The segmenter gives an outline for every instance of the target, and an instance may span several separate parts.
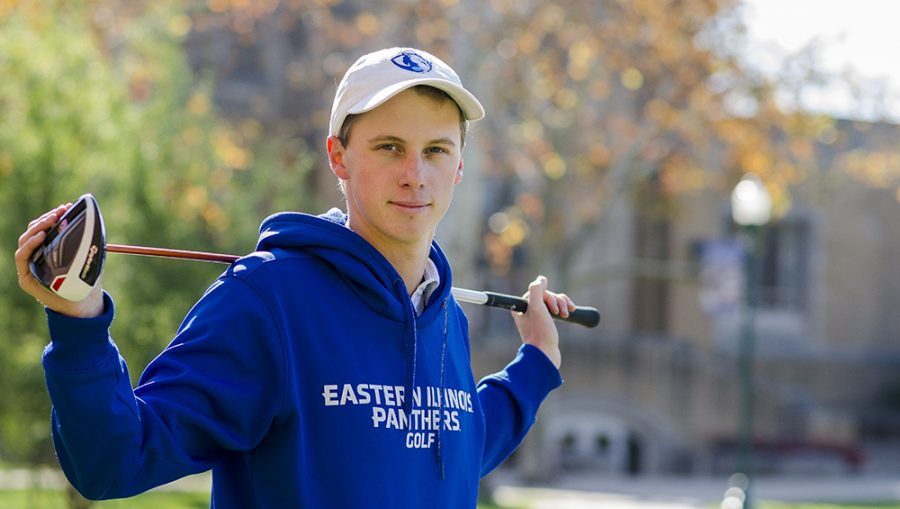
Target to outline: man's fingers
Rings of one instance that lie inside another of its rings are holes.
[[[567,307],[564,299],[560,299],[558,295],[547,291],[548,279],[543,276],[538,276],[530,285],[526,294],[528,302],[528,310],[525,314],[517,313],[513,314],[516,326],[523,343],[532,345],[541,350],[554,365],[558,368],[561,362],[561,357],[558,345],[559,337],[552,315],[561,313],[560,306]]]
[[[55,212],[56,208],[52,210],[48,211],[43,214],[37,218],[34,219],[29,222],[27,227],[26,230],[31,229],[34,225],[43,220]]]
[[[27,229],[19,238],[19,246],[32,237],[38,232],[50,229],[66,211],[71,204],[66,205],[61,205],[47,212],[38,218],[30,222]]]
[[[563,294],[558,294],[557,297],[558,306],[560,310],[560,316],[564,318],[568,318],[569,314],[568,298]]]
[[[56,207],[46,212],[39,217],[31,221],[28,226],[29,228],[36,223],[45,219],[48,217],[53,216],[57,219],[63,213],[64,213],[71,204],[61,204]]]
[[[46,235],[45,231],[40,231],[21,242],[18,249],[16,250],[15,255],[17,267],[19,263],[26,264],[31,254],[38,245],[42,242]]]
[[[547,291],[545,295],[545,303],[552,314],[561,316],[566,319],[569,315],[570,307],[569,305],[570,301],[564,294],[557,294],[553,292]]]
[[[18,244],[20,247],[38,233],[44,232],[50,228],[55,222],[55,218],[51,219],[52,216],[45,216],[31,224],[27,230],[19,237]]]
[[[43,241],[46,235],[45,231],[40,231],[35,235],[27,240],[15,251],[15,260],[18,283],[21,288],[45,305],[55,296],[44,288],[38,280],[33,277],[28,266],[28,261],[33,253],[40,245]]]
[[[545,290],[543,299],[545,304],[547,308],[551,314],[556,315],[560,314],[560,308],[557,297],[551,292]]]
[[[543,276],[538,276],[529,286],[528,292],[526,294],[529,301],[529,308],[537,309],[537,306],[542,306],[544,301],[547,284],[547,279]]]
[[[34,252],[41,244],[45,240],[47,233],[50,229],[69,208],[72,204],[68,203],[66,204],[61,204],[38,217],[30,222],[27,229],[18,239],[18,247],[15,253],[16,270],[21,285],[31,283],[30,271],[28,268],[28,262]]]
[[[529,285],[529,289],[522,297],[529,301],[529,306],[536,305],[537,302],[542,302],[551,314],[560,316],[563,318],[568,318],[571,312],[576,310],[577,306],[571,298],[564,293],[555,293],[547,290],[548,280],[545,276],[540,276]],[[543,296],[538,298],[531,298],[533,297]]]
[[[31,256],[31,255],[44,239],[47,233],[40,231],[20,245],[15,254],[17,273],[20,277],[30,274],[27,263]]]
[[[567,318],[571,312],[575,310],[577,307],[572,299],[568,295],[564,294],[559,294],[561,308],[564,312],[563,317]]]
[[[571,312],[575,311],[577,306],[571,298],[566,293],[557,293],[547,290],[548,280],[545,276],[540,276],[529,285],[529,289],[522,297],[529,301],[529,307],[542,303],[552,315],[558,315],[563,318],[568,318]]]

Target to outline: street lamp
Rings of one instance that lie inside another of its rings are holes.
[[[731,195],[732,217],[737,224],[743,227],[758,227],[767,224],[771,218],[772,203],[770,195],[757,175],[745,174],[735,187]]]
[[[743,318],[741,326],[739,360],[741,384],[740,410],[738,423],[740,446],[738,470],[747,476],[743,509],[752,509],[751,496],[752,445],[753,437],[753,365],[755,346],[755,312],[758,300],[757,294],[759,269],[758,249],[761,228],[770,221],[772,206],[771,197],[757,175],[746,174],[735,187],[731,195],[731,206],[733,221],[740,226],[746,249],[745,276],[745,305],[743,309]]]

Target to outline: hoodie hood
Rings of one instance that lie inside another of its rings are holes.
[[[347,215],[336,207],[318,216],[294,212],[283,212],[268,217],[261,225],[257,251],[304,251],[322,259],[335,267],[337,271],[366,304],[383,316],[399,322],[407,322],[411,304],[406,288],[399,274],[385,257],[363,238],[346,227]],[[416,320],[421,327],[431,322],[440,314],[441,305],[430,305],[448,298],[452,284],[451,270],[444,254],[436,243],[432,242],[429,256],[434,262],[440,275],[440,284],[426,304],[426,309]]]

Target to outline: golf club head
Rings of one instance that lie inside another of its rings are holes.
[[[36,279],[51,291],[70,301],[80,301],[87,297],[99,280],[105,256],[105,229],[97,202],[91,194],[83,194],[49,231],[43,243],[33,254],[29,264],[30,271]]]

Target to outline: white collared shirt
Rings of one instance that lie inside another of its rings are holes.
[[[417,316],[421,315],[429,299],[440,283],[440,277],[436,266],[433,260],[427,257],[425,270],[422,281],[410,297]]]

